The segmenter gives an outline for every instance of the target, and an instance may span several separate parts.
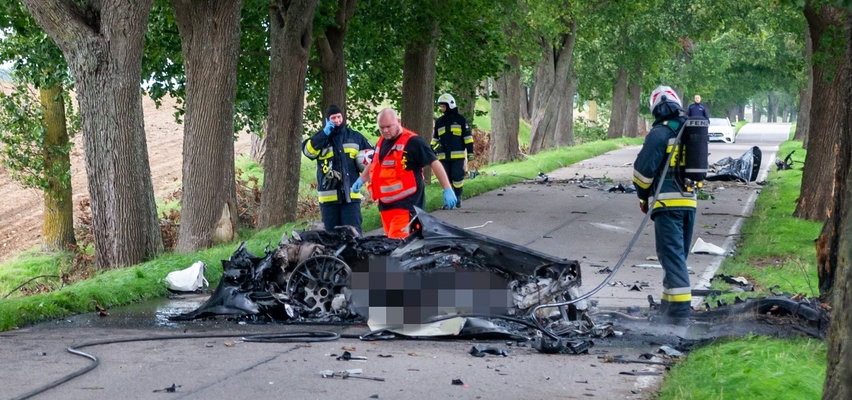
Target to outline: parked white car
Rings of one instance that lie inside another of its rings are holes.
[[[711,142],[716,141],[721,141],[727,143],[735,143],[735,133],[734,128],[728,118],[709,118],[710,125],[708,129],[709,139]]]

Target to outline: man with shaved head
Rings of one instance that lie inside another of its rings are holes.
[[[365,169],[361,176],[352,186],[352,192],[359,192],[364,184],[369,184],[372,198],[377,201],[385,233],[389,238],[404,238],[408,236],[408,227],[416,207],[425,208],[425,183],[423,177],[423,167],[430,167],[443,188],[444,205],[451,210],[456,205],[457,199],[444,169],[429,145],[417,134],[403,127],[395,110],[386,107],[377,115],[377,123],[381,136],[376,145],[376,152],[369,167]]]

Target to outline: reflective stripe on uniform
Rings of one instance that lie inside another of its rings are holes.
[[[450,158],[453,159],[461,159],[465,158],[465,150],[461,150],[459,151],[451,151]]]
[[[453,135],[456,136],[461,136],[462,134],[462,126],[458,124],[452,124],[450,128]]]
[[[659,199],[654,202],[654,209],[666,207],[684,207],[697,208],[697,201],[693,198],[677,198],[675,199]]]
[[[320,160],[324,160],[332,158],[334,155],[334,151],[332,147],[327,147],[323,149],[320,152],[318,159]]]
[[[402,189],[402,183],[398,183],[396,184],[385,186],[381,186],[380,188],[380,192],[383,193],[389,193],[398,190]]]
[[[664,301],[673,302],[690,302],[692,298],[691,293],[691,287],[682,287],[680,288],[668,288],[664,289],[662,295],[661,299]]]
[[[453,181],[452,184],[453,187],[456,188],[461,188],[464,186],[464,182],[462,181]]]
[[[650,188],[653,182],[653,178],[646,177],[638,171],[634,169],[632,181],[638,186],[643,189],[647,189]]]
[[[303,149],[303,153],[310,159],[314,159],[318,156],[320,151],[319,150],[314,148],[310,140],[307,140],[305,145]]]
[[[382,166],[392,167],[395,166],[395,160],[389,159],[387,159],[382,161]]]
[[[437,130],[439,136],[444,134],[446,131],[446,127],[445,127],[441,126],[443,127],[438,127]]]
[[[446,156],[444,152],[442,152],[437,154],[437,159],[440,160],[445,160],[446,158]]]
[[[343,150],[345,154],[347,154],[350,158],[355,159],[360,149],[359,145],[355,143],[344,143],[343,146]]]
[[[464,139],[464,143],[467,144],[475,142],[472,136],[465,136]]]
[[[329,202],[338,200],[338,197],[337,190],[332,190],[328,191],[318,191],[318,201],[321,203]]]
[[[350,199],[362,199],[363,197],[363,195],[359,192],[351,192],[350,190]]]
[[[417,189],[416,186],[408,189],[404,190],[393,196],[381,197],[380,200],[383,203],[391,203],[416,193]]]

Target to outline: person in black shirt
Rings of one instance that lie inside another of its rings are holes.
[[[372,197],[377,201],[385,232],[389,238],[403,238],[407,236],[407,227],[414,212],[414,207],[425,208],[425,184],[422,171],[424,167],[429,166],[442,186],[444,203],[447,208],[454,208],[457,199],[445,171],[430,147],[420,136],[402,126],[394,109],[386,108],[379,113],[377,120],[381,135],[377,148],[378,153],[373,157],[371,164],[352,185],[351,191],[355,193],[360,192],[363,184],[371,184]]]

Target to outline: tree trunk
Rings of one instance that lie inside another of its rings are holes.
[[[60,251],[65,250],[76,243],[74,235],[72,189],[70,181],[70,157],[67,151],[57,151],[56,148],[67,148],[69,141],[66,123],[65,104],[62,87],[58,85],[39,89],[40,102],[43,109],[43,124],[45,128],[45,133],[43,145],[44,169],[46,171],[47,185],[43,193],[44,211],[42,234],[42,246],[47,251]]]
[[[850,155],[848,150],[849,134],[847,123],[850,85],[849,66],[843,53],[846,49],[839,46],[823,48],[823,35],[834,29],[843,32],[844,26],[842,20],[844,12],[839,9],[825,6],[816,9],[809,3],[805,10],[805,14],[814,44],[814,53],[821,53],[827,62],[813,65],[813,93],[821,94],[812,98],[807,154],[803,172],[801,192],[795,213],[797,217],[811,220],[824,221],[840,216],[835,213],[838,193],[841,189],[847,160]]]
[[[266,142],[267,152],[264,162],[264,181],[258,220],[258,228],[278,226],[296,219],[300,173],[301,149],[305,83],[308,59],[310,52],[313,16],[318,0],[272,0],[270,6],[270,73],[268,93],[268,129]]]
[[[838,237],[838,250],[836,260],[836,280],[833,287],[832,310],[832,319],[827,338],[827,361],[826,378],[823,390],[823,399],[852,399],[852,386],[848,383],[852,381],[852,348],[849,344],[849,339],[852,335],[852,214],[850,202],[852,198],[852,164],[847,171],[845,197],[845,206],[841,207],[842,213],[837,231]],[[848,123],[852,125],[852,117],[847,116]]]
[[[744,104],[740,104],[742,105],[738,105],[738,108],[736,121],[745,121],[745,108],[746,108]]]
[[[624,66],[618,68],[618,75],[614,83],[611,106],[611,116],[607,133],[607,138],[619,138],[624,136],[627,104],[628,80],[628,71]]]
[[[24,0],[25,4],[37,22],[61,49],[74,77],[81,117],[97,264],[103,268],[136,264],[162,251],[163,246],[156,213],[144,128],[140,86],[142,47],[152,0],[88,1],[82,9],[79,2]]]
[[[639,109],[641,101],[641,88],[642,84],[640,75],[642,71],[637,67],[635,70],[636,75],[630,80],[627,92],[626,110],[625,117],[624,135],[628,137],[637,137],[639,130]]]
[[[759,123],[761,122],[762,114],[762,110],[758,104],[754,103],[753,104],[753,109],[752,107],[753,112],[752,121],[754,123]]]
[[[478,84],[470,84],[468,90],[460,89],[456,98],[459,111],[461,115],[465,116],[469,124],[473,125],[475,114],[475,108],[477,96],[476,95]]]
[[[767,122],[773,123],[777,122],[778,108],[778,101],[777,97],[774,92],[770,91],[767,94],[767,99],[768,103],[767,110]]]
[[[599,115],[597,102],[594,100],[588,100],[588,112],[587,110],[588,119],[593,122],[598,122]]]
[[[528,122],[530,121],[531,117],[530,109],[531,107],[531,88],[526,86],[522,86],[520,92],[520,118]]]
[[[239,40],[239,24],[242,1],[192,0],[171,0],[180,34],[186,77],[186,113],[184,121],[182,200],[181,217],[177,251],[190,252],[209,247],[214,243],[232,241],[237,222],[234,161],[233,122]]]
[[[250,150],[250,158],[255,161],[259,165],[263,165],[266,152],[266,140],[265,142],[267,128],[264,126],[264,132],[263,137],[259,134],[252,132],[250,135],[250,141],[251,145]]]
[[[573,98],[567,98],[573,95],[570,87],[572,79],[571,75],[573,60],[573,49],[575,41],[576,24],[572,20],[569,24],[569,32],[562,35],[559,43],[555,47],[546,41],[542,40],[543,57],[536,68],[535,79],[536,79],[531,122],[530,153],[536,153],[547,148],[550,144],[558,142],[555,138],[560,137],[562,142],[568,139],[572,140],[571,132],[557,132],[557,129],[571,128],[573,124],[573,110],[564,104],[573,102]],[[571,123],[560,123],[560,119],[566,119]],[[568,115],[561,115],[567,107]]]
[[[348,84],[344,47],[348,24],[355,12],[357,0],[337,0],[338,5],[335,16],[335,22],[327,27],[323,35],[316,38],[315,43],[319,60],[319,66],[322,82],[322,113],[332,104],[337,105],[346,113],[346,96]]]
[[[508,55],[507,60],[510,69],[494,80],[494,90],[497,94],[496,98],[491,99],[492,108],[491,117],[491,123],[492,129],[489,148],[489,163],[500,163],[520,159],[519,138],[519,129],[521,89],[520,82],[520,61],[516,55]]]
[[[807,76],[807,81],[804,87],[801,88],[799,95],[799,104],[798,113],[796,119],[797,123],[794,135],[794,140],[802,141],[805,148],[806,146],[809,129],[813,86],[812,45],[810,32],[807,28],[805,31],[805,41],[804,45],[805,65]]]
[[[567,90],[565,94],[560,100],[559,104],[558,119],[555,135],[553,136],[554,140],[550,147],[562,147],[574,145],[573,131],[574,120],[573,116],[574,112],[574,104],[573,100],[580,80],[574,75],[572,70],[567,83]]]
[[[402,100],[401,117],[404,126],[421,136],[428,143],[432,139],[435,92],[436,66],[437,53],[436,44],[440,30],[438,20],[428,20],[422,24],[422,35],[417,36],[405,46],[403,69]]]
[[[730,106],[725,109],[726,115],[726,116],[729,120],[733,122],[736,121],[737,115],[738,117],[739,106],[737,105],[734,105]]]

